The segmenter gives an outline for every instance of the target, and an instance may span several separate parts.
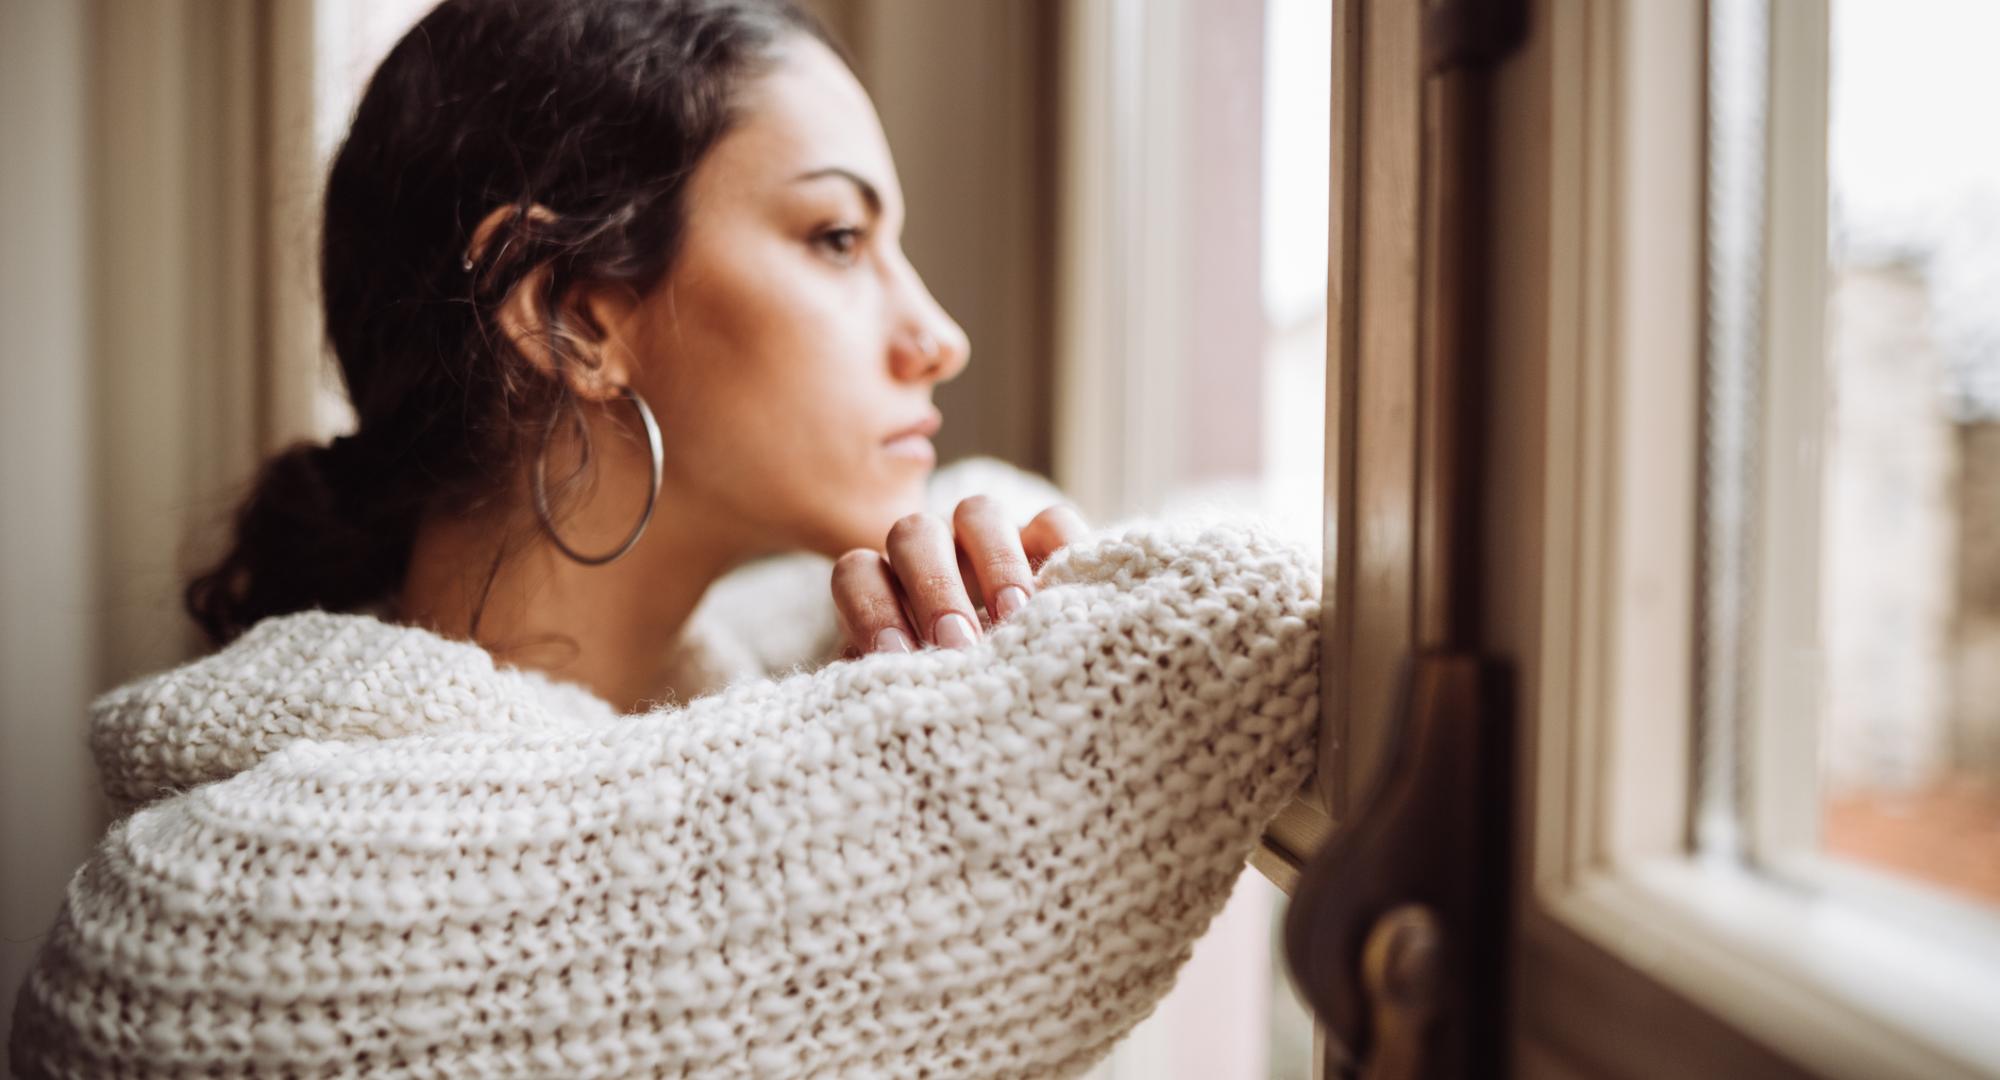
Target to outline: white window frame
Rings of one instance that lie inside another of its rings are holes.
[[[1058,253],[1055,480],[1086,512],[1103,521],[1158,503],[1167,493],[1186,365],[1185,337],[1166,314],[1181,310],[1189,239],[1185,228],[1180,84],[1171,58],[1180,55],[1182,21],[1177,6],[1152,6],[1142,0],[1100,0],[1064,5],[1062,34],[1066,80]]]
[[[1823,637],[1820,616],[1824,426],[1829,404],[1825,314],[1827,292],[1829,13],[1825,3],[1785,0],[1774,5],[1772,27],[1769,189],[1784,195],[1768,202],[1766,338],[1767,390],[1764,394],[1760,574],[1755,645],[1759,678],[1750,749],[1746,814],[1750,857],[1759,867],[1802,890],[1835,895],[1911,927],[1934,929],[1940,941],[1979,953],[1986,965],[2000,970],[2000,914],[1864,865],[1823,855],[1820,823],[1825,794],[1821,769],[1798,767],[1798,763],[1821,761]]]
[[[1668,1075],[1694,1061],[1746,1075],[1764,1063],[1734,1033],[1812,1076],[1971,1077],[2000,1067],[2000,965],[1916,930],[1851,888],[1802,889],[1796,876],[1743,869],[1690,855],[1696,512],[1704,234],[1704,6],[1629,0],[1549,0],[1535,14],[1547,53],[1547,329],[1539,652],[1525,678],[1530,761],[1518,817],[1530,856],[1516,952],[1522,1061],[1617,1062],[1630,1075]],[[1807,430],[1815,422],[1820,329],[1809,298],[1823,274],[1824,201],[1776,202],[1770,220],[1773,377],[1800,392],[1766,394],[1766,430],[1799,454],[1770,454],[1764,487],[1781,526],[1763,536],[1765,565],[1784,565],[1817,511],[1796,470],[1817,467]],[[1811,839],[1815,768],[1797,768],[1817,717],[1800,651],[1810,640],[1815,573],[1793,569],[1762,578],[1760,603],[1783,616],[1766,620],[1753,645],[1760,670],[1781,672],[1754,697],[1750,853],[1767,862]],[[1776,0],[1773,190],[1824,188],[1823,134],[1802,133],[1823,102],[1826,8],[1823,0]],[[1629,1013],[1653,989],[1691,1007],[1646,1020]]]

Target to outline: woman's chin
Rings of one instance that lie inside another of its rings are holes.
[[[926,469],[922,476],[889,495],[875,502],[872,511],[852,522],[849,533],[855,540],[847,548],[860,547],[882,548],[892,526],[904,517],[929,510],[926,498],[926,483],[930,472]]]
[[[858,548],[884,550],[889,531],[896,522],[907,515],[924,510],[925,506],[920,492],[907,498],[873,500],[869,505],[852,505],[835,519],[822,521],[805,529],[795,546],[833,558]]]

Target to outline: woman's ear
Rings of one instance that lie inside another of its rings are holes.
[[[519,278],[495,310],[496,324],[518,353],[548,376],[566,378],[573,393],[586,400],[605,401],[615,397],[634,377],[632,350],[623,333],[631,302],[626,299],[629,289],[582,285],[553,300],[548,296],[552,266],[542,261]],[[502,230],[511,230],[519,220],[542,223],[558,220],[547,208],[535,203],[522,213],[513,205],[496,208],[476,228],[465,259],[477,267],[485,250]],[[552,344],[559,338],[567,355],[582,362],[563,364]],[[512,237],[501,237],[499,243],[509,243]]]

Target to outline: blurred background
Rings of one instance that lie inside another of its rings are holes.
[[[2000,6],[1964,0],[1915,0],[1895,4],[1857,1],[1833,4],[1828,136],[1829,209],[1821,592],[1823,607],[1823,841],[1827,851],[1922,881],[1987,908],[2000,908],[2000,145],[1983,113],[2000,95],[2000,69],[1975,51],[2000,31]]]
[[[85,740],[87,703],[98,692],[202,651],[177,599],[187,571],[215,551],[223,521],[261,457],[297,439],[338,435],[352,422],[322,348],[313,272],[319,180],[373,65],[430,4],[416,0],[0,0],[0,330],[6,382],[0,404],[0,948],[0,1026],[67,879],[105,823]],[[1319,0],[808,0],[851,53],[884,121],[908,202],[905,250],[975,346],[967,374],[940,390],[942,460],[988,453],[1051,476],[1096,520],[1165,509],[1264,513],[1315,546],[1320,533],[1331,4]],[[1102,1077],[1309,1076],[1313,1035],[1272,958],[1279,893],[1251,872],[1167,1003],[1099,1072]]]

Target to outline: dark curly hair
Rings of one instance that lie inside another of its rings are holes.
[[[223,644],[263,617],[308,609],[349,610],[385,599],[402,585],[418,524],[428,513],[476,510],[504,494],[499,481],[561,408],[574,406],[566,382],[534,366],[496,327],[497,308],[526,275],[547,266],[548,345],[559,364],[576,363],[596,328],[561,302],[580,284],[623,284],[645,293],[666,275],[680,246],[686,180],[733,122],[736,89],[771,66],[785,39],[806,34],[844,55],[821,26],[789,0],[445,0],[407,33],[375,70],[326,182],[320,273],[327,330],[359,428],[327,445],[299,444],[267,461],[237,513],[232,549],[186,587],[185,606],[213,643]],[[502,206],[514,210],[467,267],[473,229]]]

